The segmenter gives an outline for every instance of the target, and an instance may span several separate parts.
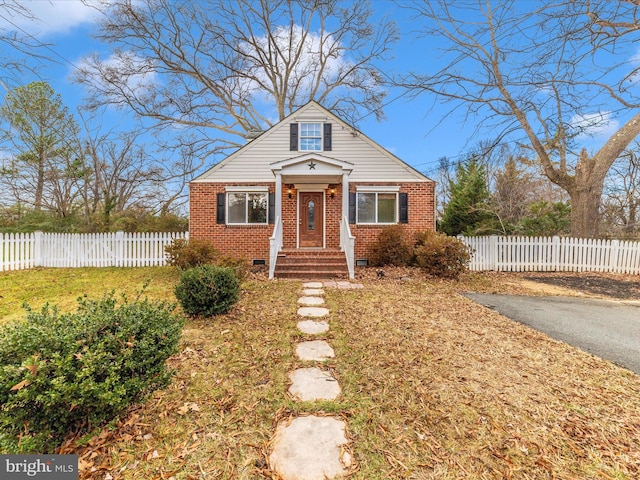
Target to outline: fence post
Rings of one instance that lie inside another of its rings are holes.
[[[116,231],[116,253],[115,266],[120,267],[124,265],[124,253],[125,249],[124,244],[124,231]]]
[[[551,250],[552,256],[552,263],[553,271],[559,271],[559,266],[561,257],[560,254],[561,245],[560,244],[560,236],[553,236],[552,241],[552,246]]]
[[[613,239],[610,244],[611,252],[610,250],[609,268],[608,272],[620,273],[624,273],[622,268],[621,270],[618,265],[619,249],[620,242],[616,239]]]
[[[43,251],[43,231],[35,231],[34,236],[32,257],[33,265],[36,267],[44,266],[42,265]]]
[[[489,239],[489,262],[488,269],[494,271],[499,271],[498,264],[499,255],[498,248],[498,235],[491,235]]]

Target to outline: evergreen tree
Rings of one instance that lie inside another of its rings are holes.
[[[444,210],[439,226],[440,231],[452,235],[464,234],[469,235],[491,233],[492,229],[493,216],[486,207],[490,196],[486,175],[486,170],[477,155],[472,155],[463,162],[459,163],[456,168],[455,178],[450,180],[449,185],[450,199]]]
[[[46,82],[38,81],[11,90],[5,98],[5,103],[0,110],[0,119],[5,121],[5,126],[0,131],[1,137],[14,155],[12,162],[2,170],[2,182],[7,191],[11,191],[18,204],[32,205],[36,212],[46,208],[58,211],[62,201],[67,205],[73,202],[74,193],[73,170],[77,169],[77,152],[79,148],[77,141],[78,127],[71,113],[63,104],[61,96]]]

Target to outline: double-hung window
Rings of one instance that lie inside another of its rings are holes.
[[[244,191],[227,191],[227,224],[268,224],[268,192],[266,187],[262,189],[257,188]]]
[[[389,188],[377,187],[377,189],[370,188],[362,189],[358,189],[357,194],[356,207],[356,222],[360,224],[394,224],[398,222],[398,188],[394,187]]]
[[[322,123],[300,123],[300,142],[299,151],[322,151]]]

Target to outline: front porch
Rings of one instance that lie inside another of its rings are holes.
[[[354,240],[349,228],[349,176],[354,165],[318,154],[307,154],[295,158],[272,163],[270,167],[275,177],[274,229],[270,241],[269,277],[297,278],[353,278]]]

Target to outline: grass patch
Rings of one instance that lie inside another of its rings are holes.
[[[24,302],[29,304],[37,311],[47,302],[58,305],[62,312],[74,311],[79,297],[86,293],[95,298],[112,290],[132,296],[141,290],[146,281],[151,280],[145,292],[149,298],[175,301],[172,289],[178,278],[178,274],[173,268],[165,267],[123,268],[110,267],[106,268],[67,268],[53,269],[39,268],[21,271],[0,272],[0,325],[4,323],[24,316]]]
[[[340,383],[344,394],[335,402],[295,403],[287,396],[287,372],[307,364],[294,357],[295,344],[306,337],[296,329],[296,301],[301,292],[300,282],[270,282],[254,279],[244,282],[240,301],[231,313],[208,320],[188,321],[179,353],[170,360],[177,373],[173,383],[113,426],[83,439],[69,438],[60,453],[79,453],[83,478],[143,479],[150,478],[199,479],[275,479],[266,463],[270,438],[279,419],[318,411],[342,416],[347,422],[357,469],[351,478],[360,480],[485,478],[490,479],[601,478],[640,479],[640,379],[636,375],[513,322],[458,295],[458,291],[514,291],[514,285],[501,285],[500,276],[470,276],[459,282],[421,280],[403,281],[390,278],[366,280],[364,290],[325,290],[331,328],[324,336],[335,348],[336,358],[326,363]],[[158,294],[169,295],[178,277],[160,269],[150,269]],[[111,275],[123,275],[116,270],[102,269],[100,282],[96,277],[91,285],[112,284]],[[87,289],[81,290],[68,294],[72,300]]]

